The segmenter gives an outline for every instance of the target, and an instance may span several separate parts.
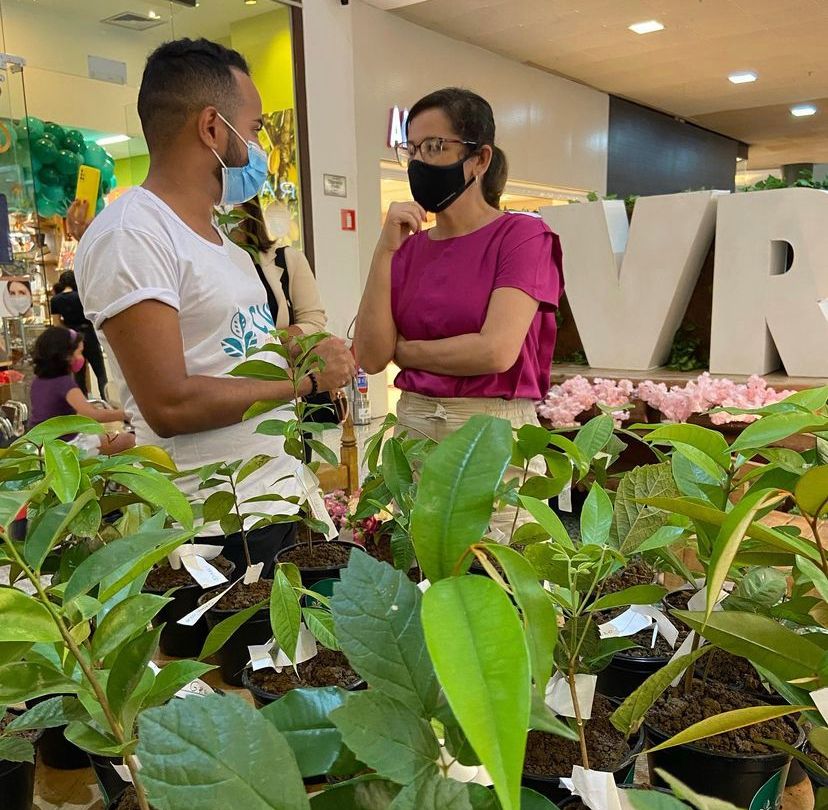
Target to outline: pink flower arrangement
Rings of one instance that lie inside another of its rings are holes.
[[[717,408],[755,409],[781,401],[794,393],[788,390],[778,391],[768,386],[764,379],[754,374],[745,384],[738,384],[726,378],[715,378],[706,372],[685,385],[668,387],[664,384],[646,380],[636,386],[628,380],[613,381],[597,378],[592,382],[581,376],[575,377],[552,387],[544,399],[537,407],[538,414],[556,427],[577,427],[577,417],[597,405],[611,411],[617,425],[628,419],[628,413],[621,408],[638,399],[660,412],[664,420],[671,422],[685,422],[693,416],[703,414]],[[753,414],[712,413],[710,419],[713,424],[720,425],[737,422],[746,423],[759,418]]]
[[[356,491],[350,498],[342,489],[324,495],[324,499],[327,510],[335,526],[340,530],[347,528],[352,529],[354,541],[362,545],[370,538],[380,530],[382,523],[375,515],[355,522],[353,514],[359,501],[360,492]]]

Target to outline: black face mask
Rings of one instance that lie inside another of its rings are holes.
[[[450,206],[454,201],[475,182],[474,175],[466,182],[463,166],[468,157],[449,165],[431,165],[419,160],[409,162],[408,175],[411,192],[416,202],[429,212],[440,213]]]

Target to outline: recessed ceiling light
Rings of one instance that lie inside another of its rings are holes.
[[[257,4],[257,0],[244,0],[246,6],[247,5],[255,5]]]
[[[148,13],[149,20],[150,19],[154,19],[152,20],[160,19],[160,15],[155,11],[151,9]]]
[[[796,117],[805,117],[813,115],[817,112],[816,106],[812,104],[803,104],[799,105],[793,106],[790,109],[791,114]]]
[[[757,80],[757,74],[753,72],[748,71],[746,72],[741,72],[730,74],[728,78],[730,82],[736,84],[750,83]]]
[[[96,140],[96,144],[100,146],[106,146],[125,142],[130,140],[130,136],[123,134],[116,135],[103,137]]]
[[[636,23],[629,26],[629,30],[630,30],[638,34],[646,34],[664,30],[665,26],[661,23],[655,20],[647,21]]]

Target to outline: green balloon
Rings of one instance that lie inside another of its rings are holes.
[[[46,139],[53,143],[57,148],[61,148],[60,143],[56,136],[54,132],[50,132],[46,131],[40,136],[42,139]]]
[[[46,122],[44,125],[44,135],[48,137],[52,136],[57,144],[62,144],[66,133],[63,127],[53,122]]]
[[[29,138],[33,141],[41,137],[44,133],[44,123],[41,119],[31,116],[27,116],[19,121],[16,127],[18,134],[21,138]]]
[[[61,176],[59,171],[53,166],[44,166],[38,173],[38,182],[44,186],[53,186],[61,184]]]
[[[107,162],[101,169],[101,177],[102,183],[105,182],[111,181],[114,176],[114,166]]]
[[[58,153],[56,163],[57,170],[63,175],[70,177],[76,177],[81,163],[81,157],[74,152],[62,148]]]
[[[87,165],[100,169],[102,169],[106,162],[107,154],[103,147],[93,143],[87,146],[83,162]]]
[[[44,186],[41,192],[41,196],[46,198],[57,204],[61,203],[65,197],[65,192],[62,185],[55,185],[51,186]]]
[[[77,154],[83,155],[85,151],[85,142],[78,132],[76,137],[70,133],[66,135],[63,141],[63,148]]]
[[[38,214],[43,217],[51,217],[58,213],[58,205],[54,201],[43,195],[38,195],[36,199],[36,205]]]
[[[96,210],[95,208],[96,215],[101,213],[105,206],[105,202],[103,198],[99,197],[96,204]]]
[[[101,185],[101,191],[104,196],[110,193],[112,189],[112,178],[104,178],[102,174]]]
[[[31,149],[33,156],[44,165],[49,165],[55,163],[58,158],[58,150],[54,143],[50,138],[42,137],[33,142]]]

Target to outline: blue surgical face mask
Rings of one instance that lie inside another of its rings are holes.
[[[236,167],[228,167],[216,151],[212,150],[222,167],[222,194],[218,204],[232,206],[241,204],[255,197],[261,190],[267,178],[268,168],[268,160],[267,155],[260,145],[254,141],[246,141],[226,118],[218,113],[222,120],[242,142],[246,144],[248,153],[248,161],[244,166]]]

